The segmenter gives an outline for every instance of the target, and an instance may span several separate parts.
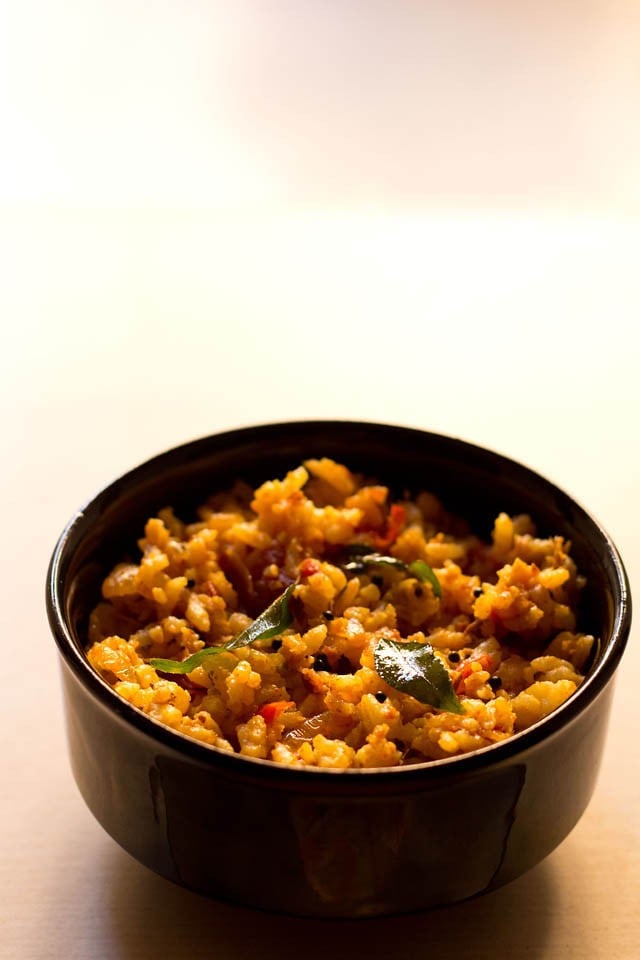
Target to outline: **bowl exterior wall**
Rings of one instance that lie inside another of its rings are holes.
[[[72,769],[84,800],[108,833],[142,863],[171,880],[205,894],[271,910],[315,916],[351,917],[412,911],[470,898],[516,878],[552,851],[575,825],[591,797],[600,763],[615,673],[629,632],[631,613],[628,583],[618,554],[603,530],[569,496],[532,471],[497,454],[451,438],[388,425],[325,421],[269,425],[206,438],[169,451],[118,479],[79,511],[62,535],[51,562],[47,590],[48,615],[62,658],[63,686]],[[530,512],[541,534],[559,533],[572,539],[574,558],[588,583],[578,627],[601,638],[594,666],[578,693],[540,725],[494,748],[453,761],[393,771],[295,771],[214,751],[172,733],[125,703],[91,670],[85,655],[88,619],[107,571],[134,545],[137,533],[150,513],[169,503],[186,516],[214,490],[223,489],[239,477],[256,483],[296,466],[305,456],[332,456],[386,483],[400,496],[407,482],[411,490],[432,489],[452,512],[466,516],[478,534],[488,536],[497,511]]]
[[[289,781],[283,772],[247,763],[242,777],[219,768],[215,762],[203,763],[137,729],[96,697],[63,662],[63,683],[72,770],[83,797],[102,826],[126,850],[149,868],[200,893],[265,909],[310,916],[355,917],[413,911],[476,896],[519,876],[553,850],[575,825],[592,795],[603,747],[613,684],[609,683],[587,707],[559,731],[522,752],[463,775],[456,774],[454,764],[441,776],[406,774],[348,776],[354,791],[334,793],[334,777]]]

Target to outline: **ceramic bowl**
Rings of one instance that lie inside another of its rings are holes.
[[[604,744],[614,678],[630,630],[631,610],[628,583],[616,548],[599,524],[567,494],[531,470],[500,455],[459,440],[412,429],[372,423],[321,421],[265,425],[211,436],[168,451],[119,478],[85,505],[65,528],[52,556],[47,583],[47,612],[60,655],[70,755],[74,776],[87,805],[108,833],[141,862],[162,875],[195,891],[246,905],[300,915],[351,917],[415,911],[476,896],[518,877],[551,852],[577,823],[593,792]],[[572,539],[572,555],[589,583],[582,596],[579,626],[601,638],[587,677],[574,696],[547,718],[506,741],[471,754],[407,767],[339,771],[288,767],[225,753],[173,732],[124,702],[93,670],[86,659],[87,615],[99,597],[101,579],[134,542],[148,516],[169,503],[184,517],[211,494],[241,477],[254,484],[282,474],[305,458],[325,455],[338,459],[399,491],[430,489],[454,512],[466,517],[480,536],[488,537],[497,512],[531,513],[540,534],[559,533]]]

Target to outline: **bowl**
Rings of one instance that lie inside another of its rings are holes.
[[[47,613],[61,658],[65,713],[72,770],[81,793],[97,820],[122,847],[153,871],[199,893],[263,909],[308,916],[355,917],[416,911],[473,897],[513,880],[548,855],[569,833],[587,806],[595,784],[603,748],[616,671],[630,631],[631,605],[627,578],[615,546],[600,525],[568,495],[535,472],[496,453],[453,438],[397,426],[347,421],[305,421],[258,426],[215,435],[167,451],[119,478],[78,511],[63,532],[52,556],[47,581]],[[128,705],[90,666],[85,655],[88,613],[98,600],[102,578],[130,548],[148,516],[170,503],[181,516],[240,477],[254,484],[279,475],[312,456],[330,456],[397,489],[430,489],[485,538],[498,511],[531,513],[540,533],[559,533],[572,539],[572,554],[589,585],[583,593],[579,626],[601,639],[593,661],[579,690],[549,717],[507,740],[471,754],[404,767],[351,770],[295,768],[225,753],[176,733]]]

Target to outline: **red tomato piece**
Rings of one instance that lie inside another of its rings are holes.
[[[267,724],[270,724],[277,720],[284,711],[290,707],[296,706],[294,701],[278,701],[265,704],[258,710],[258,715],[262,716]]]
[[[390,509],[386,535],[376,537],[376,546],[380,549],[387,548],[394,543],[406,522],[406,511],[405,507],[399,504],[393,504]]]
[[[300,566],[300,575],[303,577],[308,577],[320,571],[320,562],[312,558],[306,558]]]

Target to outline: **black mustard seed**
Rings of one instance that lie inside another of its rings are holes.
[[[326,655],[321,653],[315,657],[313,665],[313,669],[317,671],[330,671],[330,665],[328,659]]]

